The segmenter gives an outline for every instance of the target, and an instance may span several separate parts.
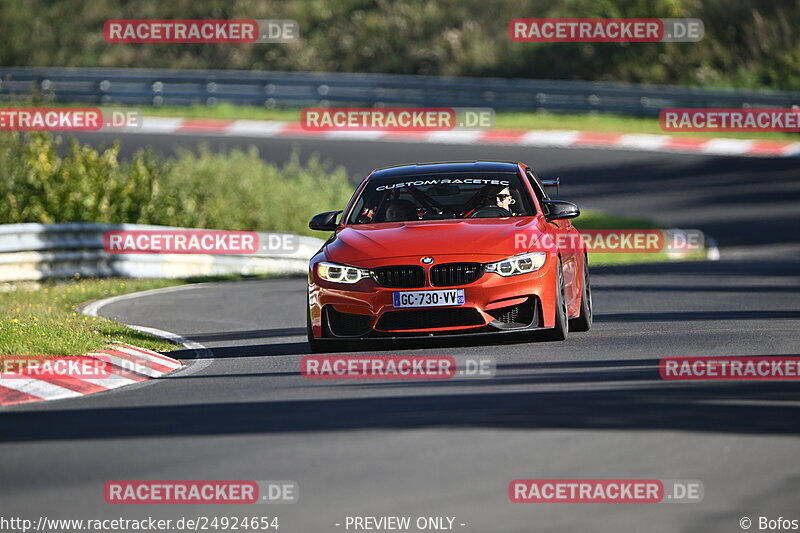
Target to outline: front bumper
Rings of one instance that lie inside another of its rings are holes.
[[[549,256],[543,267],[534,273],[508,277],[485,272],[475,281],[466,285],[448,286],[432,286],[428,283],[423,287],[405,289],[382,287],[373,279],[364,279],[353,285],[334,284],[318,278],[313,271],[316,261],[312,261],[309,277],[309,312],[313,336],[317,339],[332,338],[351,339],[397,338],[508,333],[550,328],[554,327],[556,271],[558,260]],[[451,288],[464,289],[465,303],[459,306],[396,309],[393,305],[393,292],[405,291],[442,290]],[[401,260],[395,259],[396,264],[410,264]],[[459,258],[453,258],[452,262],[459,262]],[[442,259],[443,264],[451,261]]]

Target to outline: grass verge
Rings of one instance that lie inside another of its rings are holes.
[[[578,218],[573,221],[576,228],[580,230],[597,229],[614,229],[618,230],[641,229],[666,229],[649,219],[622,216],[590,210],[584,210]],[[672,258],[665,252],[658,252],[654,253],[589,253],[589,263],[593,266],[611,266],[616,265],[676,261],[699,260],[705,259],[705,252],[696,252],[677,258]]]
[[[177,346],[160,339],[138,332],[108,319],[88,317],[78,312],[78,306],[86,302],[134,292],[183,284],[181,280],[134,280],[110,278],[106,279],[88,279],[56,280],[33,284],[8,285],[5,292],[0,292],[0,357],[20,355],[81,355],[101,348],[113,341],[120,341],[159,351],[173,351]]]
[[[617,133],[629,133],[667,135],[683,137],[731,138],[746,139],[759,139],[785,141],[800,141],[800,135],[780,132],[664,132],[660,127],[657,118],[645,118],[608,114],[562,114],[546,112],[501,112],[496,115],[496,129],[542,130],[574,130]],[[202,105],[181,107],[139,107],[144,116],[165,117],[204,118],[227,120],[263,120],[297,122],[300,115],[300,110],[270,109],[252,106],[236,106],[228,104],[221,104],[215,107],[207,107]]]

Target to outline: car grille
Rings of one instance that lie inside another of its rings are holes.
[[[484,319],[477,310],[470,308],[453,308],[449,309],[425,309],[409,311],[392,311],[384,313],[375,327],[380,330],[407,330],[484,325]]]
[[[408,288],[423,287],[425,283],[425,276],[423,268],[419,266],[404,266],[392,266],[376,268],[372,271],[373,277],[378,284],[385,287],[402,288]]]
[[[328,326],[333,335],[346,337],[351,336],[360,336],[370,331],[369,323],[371,318],[371,315],[363,315],[339,312],[330,306],[326,306]]]
[[[483,266],[479,263],[450,263],[435,266],[431,268],[431,284],[434,286],[448,286],[463,285],[471,283],[477,280],[483,274]]]

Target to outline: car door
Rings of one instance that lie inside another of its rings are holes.
[[[582,263],[581,258],[580,234],[569,219],[547,221],[549,226],[553,229],[554,242],[558,244],[560,249],[568,310],[571,315],[578,313],[580,300]],[[548,206],[544,202],[550,198],[538,177],[529,167],[525,171],[546,216]]]

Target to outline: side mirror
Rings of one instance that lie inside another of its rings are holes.
[[[544,202],[549,212],[546,216],[546,220],[550,221],[555,220],[569,219],[577,217],[580,215],[580,210],[576,204],[569,202],[557,200],[549,200]]]
[[[313,217],[312,218],[309,223],[309,228],[313,230],[326,231],[334,231],[338,225],[336,220],[343,211],[331,211],[318,214]]]

